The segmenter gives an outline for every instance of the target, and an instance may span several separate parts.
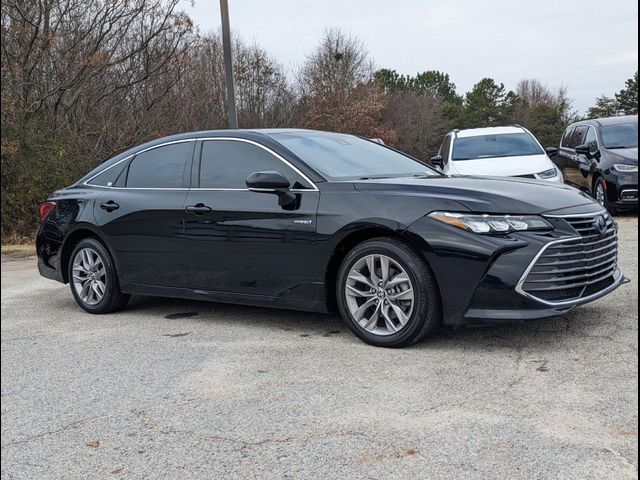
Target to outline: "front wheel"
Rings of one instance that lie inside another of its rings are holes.
[[[597,201],[611,213],[616,213],[614,207],[612,207],[608,199],[607,188],[606,182],[602,177],[595,179],[593,191],[593,196],[595,199]]]
[[[70,258],[68,277],[72,293],[79,306],[90,313],[100,314],[113,312],[123,307],[129,299],[129,295],[123,294],[120,290],[114,262],[105,247],[98,241],[92,238],[82,239],[74,248]]]
[[[361,243],[348,253],[342,263],[338,274],[337,295],[339,310],[344,320],[352,331],[362,340],[375,346],[394,347],[402,347],[417,342],[435,330],[440,325],[440,304],[433,275],[423,259],[408,245],[398,240],[386,238],[378,238]]]

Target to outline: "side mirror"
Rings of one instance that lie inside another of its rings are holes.
[[[432,164],[433,165],[440,168],[442,170],[444,170],[444,158],[440,155],[436,155],[430,159]]]
[[[298,203],[298,196],[290,191],[290,182],[284,175],[277,171],[261,171],[252,173],[246,178],[246,184],[249,190],[255,192],[276,194],[278,197],[278,204],[283,208],[289,210],[295,209]]]
[[[559,149],[556,147],[547,147],[545,150],[547,154],[550,158],[557,156],[559,152]]]
[[[575,149],[576,153],[587,156],[589,158],[593,157],[592,156],[592,155],[589,145],[585,144],[582,144],[575,147]]]

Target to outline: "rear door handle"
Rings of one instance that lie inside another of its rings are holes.
[[[100,204],[100,208],[101,208],[109,212],[116,210],[119,208],[119,204],[118,204],[112,200],[109,201],[105,202],[104,202]]]
[[[212,208],[203,204],[204,203],[199,203],[195,205],[186,206],[185,208],[186,212],[198,215],[200,215],[211,212]]]

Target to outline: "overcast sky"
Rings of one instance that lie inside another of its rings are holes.
[[[612,95],[624,87],[624,81],[638,69],[638,6],[636,0],[390,0],[229,0],[232,31],[248,41],[258,43],[281,63],[292,69],[301,64],[328,27],[337,27],[360,38],[365,44],[377,67],[391,68],[406,74],[435,69],[447,72],[462,94],[481,78],[489,76],[513,89],[521,78],[537,78],[550,87],[566,86],[577,110],[584,112],[601,94]],[[202,31],[217,30],[220,26],[219,0],[195,0],[195,5],[183,4]]]

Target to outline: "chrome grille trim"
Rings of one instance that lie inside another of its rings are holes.
[[[561,217],[571,225],[577,233],[576,236],[553,241],[544,245],[522,275],[516,288],[517,292],[536,301],[552,306],[560,306],[581,303],[609,289],[614,282],[614,276],[617,270],[618,248],[618,239],[617,226],[605,211],[588,215],[576,215]],[[602,214],[606,221],[606,231],[600,234],[596,227],[596,220]],[[609,284],[597,285],[611,280]]]

